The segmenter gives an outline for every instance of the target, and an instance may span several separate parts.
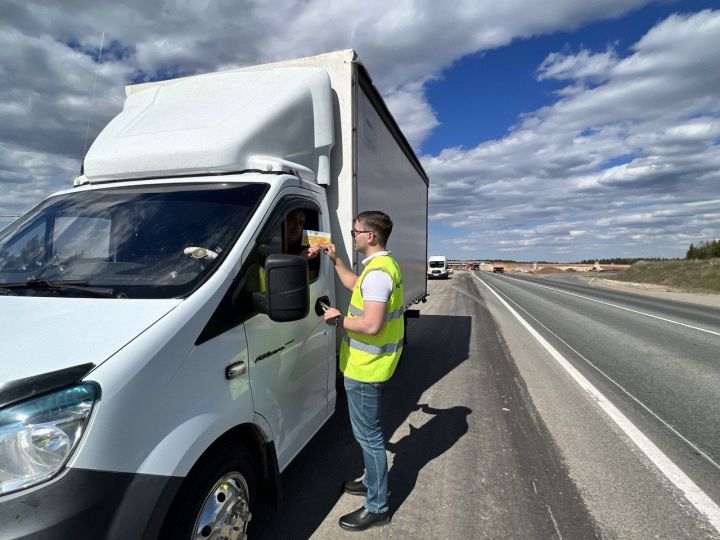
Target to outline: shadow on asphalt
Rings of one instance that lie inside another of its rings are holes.
[[[472,412],[470,408],[459,406],[443,409],[433,408],[425,403],[414,408],[434,417],[418,429],[410,423],[410,433],[395,443],[387,443],[387,449],[395,455],[392,467],[389,472],[389,483],[391,511],[395,512],[399,509],[415,487],[419,473],[424,466],[450,449],[468,430],[467,416]]]
[[[405,422],[412,411],[421,410],[433,417],[420,428],[410,427],[410,434],[392,444],[388,443],[388,450],[395,454],[389,476],[390,505],[392,513],[398,510],[413,490],[420,471],[425,465],[450,449],[468,430],[467,416],[473,412],[464,406],[438,410],[418,401],[425,391],[468,359],[472,318],[468,316],[421,315],[419,319],[410,320],[407,329],[408,342],[397,370],[383,393],[383,424],[386,440]],[[345,394],[339,379],[335,414],[282,474],[283,506],[277,511],[265,506],[257,510],[251,524],[250,535],[254,538],[306,538],[312,535],[336,505],[341,495],[341,487],[344,480],[361,476],[363,472],[361,451],[353,437],[349,421]],[[358,507],[363,500],[358,497]]]

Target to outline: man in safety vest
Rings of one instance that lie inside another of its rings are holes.
[[[365,467],[364,479],[344,482],[345,492],[366,497],[364,506],[340,518],[339,523],[342,529],[360,531],[373,526],[382,526],[390,522],[387,482],[388,471],[384,437],[380,420],[381,393],[385,382],[392,376],[402,352],[404,333],[403,283],[399,266],[385,247],[393,225],[388,215],[378,211],[368,211],[357,215],[351,232],[356,250],[364,255],[364,269],[360,276],[355,275],[339,257],[333,244],[324,249],[334,265],[339,278],[345,287],[353,292],[347,314],[343,316],[336,308],[328,308],[323,318],[329,324],[345,330],[340,353],[340,368],[343,373],[353,434],[362,448]]]

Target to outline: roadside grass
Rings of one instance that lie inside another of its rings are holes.
[[[655,262],[639,261],[633,264],[626,270],[618,274],[601,276],[605,278],[621,281],[645,283],[663,285],[693,291],[720,291],[720,258],[702,260],[665,261]]]

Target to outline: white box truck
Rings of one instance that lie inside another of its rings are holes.
[[[329,232],[340,253],[359,270],[350,231],[355,214],[370,209],[386,211],[395,222],[389,245],[404,274],[405,308],[425,298],[428,177],[353,50],[297,60],[128,87],[125,107],[95,139],[73,188],[52,195],[0,233],[0,537],[5,538],[243,538],[255,504],[278,502],[280,473],[335,411],[337,335],[323,321],[320,300],[346,309],[350,295],[340,287],[327,256],[309,260],[292,254],[287,220],[291,212],[308,230]]]

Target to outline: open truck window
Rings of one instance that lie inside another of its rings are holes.
[[[252,293],[265,291],[265,287],[263,274],[265,261],[268,256],[281,253],[299,255],[307,246],[303,244],[302,231],[308,229],[317,230],[321,229],[319,212],[316,208],[305,205],[281,204],[280,208],[270,220],[258,240],[255,247],[248,257],[241,271],[242,277],[238,280],[244,283],[240,296],[242,301],[237,304],[245,307],[245,312],[240,319],[244,320],[255,314],[252,304]],[[309,279],[311,283],[318,280],[323,253],[308,261]],[[298,222],[290,223],[302,217],[302,225]],[[293,229],[300,228],[300,237]]]

